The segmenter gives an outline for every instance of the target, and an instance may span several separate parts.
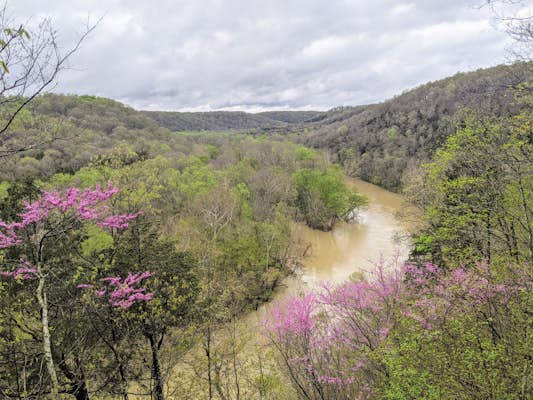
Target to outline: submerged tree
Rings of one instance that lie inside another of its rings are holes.
[[[293,178],[297,191],[297,206],[307,224],[311,227],[324,230],[331,230],[336,221],[350,219],[355,208],[362,206],[366,202],[365,198],[347,187],[344,181],[344,177],[340,168],[336,167],[330,167],[324,171],[320,171],[315,169],[301,169],[293,174]]]

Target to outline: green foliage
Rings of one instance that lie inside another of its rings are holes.
[[[177,184],[177,188],[184,197],[184,201],[190,201],[197,195],[204,193],[213,187],[214,187],[217,182],[217,172],[199,158],[191,157],[186,162],[186,166],[180,174]]]
[[[407,361],[416,354],[420,347],[420,342],[424,338],[420,335],[402,335],[402,337],[395,338],[396,342],[393,348],[389,351],[382,355],[381,361],[386,364],[390,375],[386,387],[383,392],[383,398],[390,400],[397,400],[420,399],[435,400],[443,398],[439,393],[438,386],[431,383],[432,379],[432,374],[436,371],[425,371],[418,365],[413,365]],[[435,354],[431,354],[437,365],[439,359]]]
[[[490,398],[507,399],[519,399],[528,398],[528,355],[532,337],[531,329],[527,327],[529,318],[524,313],[531,298],[531,294],[524,294],[508,304],[498,301],[493,302],[491,312],[483,308],[464,310],[462,316],[449,317],[443,324],[432,328],[433,335],[429,335],[412,320],[404,319],[391,339],[388,350],[378,357],[388,365],[390,375],[384,384],[383,398],[392,399],[482,399]]]
[[[295,183],[298,194],[298,207],[307,223],[313,227],[326,230],[331,229],[336,220],[348,218],[352,210],[364,204],[365,200],[364,198],[348,188],[344,182],[343,173],[339,167],[331,167],[323,171],[308,169],[301,169],[293,174],[293,179]]]
[[[484,99],[488,114],[509,114],[497,119],[463,112],[456,117],[459,128],[454,131],[450,117],[462,106],[478,102],[476,95],[461,105],[453,99],[467,97],[471,88],[508,81],[507,68],[491,70],[494,82],[485,82],[486,71],[460,76],[420,88],[383,104],[353,108],[339,108],[326,113],[263,113],[253,116],[243,113],[186,114],[138,112],[115,101],[91,96],[42,96],[16,120],[12,145],[57,135],[62,139],[8,159],[0,175],[0,217],[9,218],[21,210],[21,200],[34,198],[39,188],[58,189],[75,184],[81,188],[112,182],[122,190],[110,205],[116,212],[144,212],[144,218],[124,233],[106,232],[93,225],[46,249],[46,256],[58,266],[57,286],[50,293],[53,345],[61,362],[59,373],[65,392],[72,389],[83,374],[96,396],[124,396],[124,390],[135,380],[143,392],[153,394],[155,356],[167,371],[173,371],[173,360],[196,344],[205,353],[209,341],[210,373],[219,375],[221,364],[236,361],[219,332],[245,312],[269,300],[284,277],[295,268],[290,224],[299,219],[316,228],[330,230],[336,221],[350,218],[352,209],[362,206],[366,200],[346,186],[341,168],[330,166],[326,154],[287,141],[283,137],[290,130],[311,144],[332,149],[346,170],[386,187],[397,189],[402,185],[402,175],[416,159],[434,158],[426,167],[420,192],[429,226],[415,238],[413,256],[421,261],[432,260],[450,268],[463,262],[472,267],[478,259],[490,259],[494,277],[507,275],[506,265],[532,261],[531,210],[533,187],[531,172],[531,86],[525,85],[515,105],[505,96]],[[430,336],[408,316],[402,315],[384,345],[371,354],[373,381],[379,381],[374,397],[389,399],[518,399],[516,388],[527,387],[531,342],[531,292],[504,303],[493,303],[489,309],[468,310],[458,317],[447,320]],[[33,297],[20,289],[20,281],[0,285],[0,386],[12,389],[13,397],[30,397],[17,389],[22,381],[17,371],[25,370],[28,385],[39,386],[40,349],[38,324],[31,316],[39,313]],[[80,282],[100,285],[102,276],[127,274],[130,270],[151,270],[155,275],[146,282],[155,299],[127,310],[111,310],[106,302],[75,289]],[[252,380],[261,398],[292,398],[282,373],[269,366]],[[192,132],[198,129],[273,129],[278,132],[254,138],[236,133]],[[521,77],[528,76],[523,64],[510,68]],[[58,131],[51,129],[60,120],[65,121]],[[172,135],[168,129],[191,130]],[[0,252],[0,263],[4,263],[6,251]],[[316,119],[304,128],[295,126]]]
[[[316,151],[313,150],[303,146],[299,146],[297,150],[297,156],[298,160],[303,160],[301,161],[309,160],[313,160],[316,156]]]
[[[95,225],[90,225],[87,230],[87,238],[81,244],[81,248],[84,256],[88,257],[94,254],[94,253],[98,253],[111,248],[114,244],[113,237],[107,232],[100,228]]]
[[[250,204],[251,193],[247,185],[243,182],[239,182],[233,189],[233,194],[237,197],[239,204],[240,214],[243,219],[249,219],[253,218],[253,211]]]
[[[432,161],[426,165],[422,179],[418,181],[419,195],[413,197],[425,210],[428,225],[416,236],[411,257],[418,262],[432,261],[452,270],[460,265],[475,269],[479,267],[479,260],[490,262],[490,277],[497,282],[504,280],[531,285],[531,263],[533,259],[532,209],[533,199],[532,153],[533,155],[531,91],[518,91],[517,102],[522,106],[519,114],[494,119],[474,113],[464,113],[461,117],[462,123],[458,128],[435,153]],[[389,349],[383,357],[391,372],[382,392],[385,398],[398,399],[422,398],[455,399],[527,399],[531,397],[531,344],[533,339],[531,306],[532,290],[522,289],[512,296],[507,295],[484,306],[475,304],[452,317],[447,315],[439,326],[432,327],[433,335],[425,335],[418,325],[408,318],[403,319],[389,345]]]
[[[15,217],[19,213],[23,211],[23,207],[22,200],[34,199],[38,196],[39,190],[32,180],[26,180],[28,179],[10,184],[7,190],[7,196],[3,198],[0,198],[0,219],[5,220],[9,220]]]
[[[414,256],[427,255],[434,261],[440,263],[470,263],[475,260],[488,259],[495,263],[511,259],[516,262],[531,260],[533,255],[531,226],[533,193],[533,178],[530,173],[533,145],[525,135],[524,127],[530,123],[530,114],[523,114],[512,118],[496,120],[477,119],[472,115],[462,128],[457,130],[436,153],[433,161],[426,165],[426,186],[430,188],[432,201],[425,208],[429,225],[415,242]],[[427,192],[422,192],[421,196],[428,196]]]
[[[8,190],[10,186],[9,182],[0,182],[0,201],[5,199],[8,195]]]
[[[398,138],[398,130],[396,127],[392,127],[387,130],[387,137],[389,140],[393,140],[397,138]]]

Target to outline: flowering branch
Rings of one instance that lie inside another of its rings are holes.
[[[153,293],[146,293],[146,289],[141,287],[136,287],[140,282],[152,276],[153,273],[146,271],[141,273],[129,274],[124,280],[120,276],[112,277],[108,277],[101,279],[105,286],[103,288],[93,291],[94,296],[100,298],[107,297],[110,305],[116,307],[127,309],[137,302],[144,301],[150,301],[153,297]],[[88,284],[81,284],[76,287],[81,289],[92,290],[95,286]]]

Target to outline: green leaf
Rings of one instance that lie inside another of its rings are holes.
[[[7,66],[5,62],[0,60],[0,67],[5,71],[3,72],[8,73],[10,72],[8,67]]]

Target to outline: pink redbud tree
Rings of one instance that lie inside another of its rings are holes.
[[[338,285],[326,284],[313,292],[271,306],[269,316],[264,322],[266,335],[277,350],[285,370],[300,398],[311,399],[362,399],[381,398],[375,391],[376,385],[389,377],[388,365],[380,360],[379,354],[395,343],[391,336],[400,323],[407,322],[421,334],[431,336],[445,328],[449,321],[463,317],[467,313],[484,319],[496,335],[503,335],[498,326],[497,304],[504,304],[519,293],[527,291],[533,287],[530,276],[521,276],[516,272],[512,274],[516,279],[507,281],[494,279],[488,266],[482,263],[470,268],[458,268],[449,272],[430,263],[421,265],[401,264],[395,262],[388,266],[381,260],[367,279],[351,281]]]
[[[114,230],[123,230],[140,214],[113,214],[107,201],[119,192],[110,182],[105,188],[98,185],[93,189],[79,189],[73,186],[61,192],[57,191],[43,192],[37,200],[23,203],[23,211],[19,213],[13,221],[0,221],[0,250],[17,250],[21,257],[9,267],[9,262],[3,262],[9,269],[0,273],[6,279],[12,278],[22,281],[35,281],[35,293],[41,313],[43,355],[51,384],[51,395],[57,397],[59,385],[51,349],[48,297],[50,280],[57,271],[54,270],[54,261],[57,256],[57,248],[69,242],[70,238],[87,224],[95,224],[103,229]],[[150,300],[153,296],[139,287],[139,282],[149,277],[149,271],[138,274],[131,274],[123,280],[119,277],[115,277],[104,279],[104,288],[94,293],[102,297],[107,296],[112,306],[127,308],[136,302]],[[62,248],[64,259],[69,259],[73,252],[68,255],[69,249]]]
[[[379,374],[383,366],[373,360],[372,352],[380,348],[393,327],[397,310],[397,304],[402,294],[401,274],[396,265],[388,271],[388,265],[382,260],[376,267],[371,277],[338,285],[325,284],[314,292],[301,297],[295,297],[282,304],[274,304],[271,308],[269,317],[265,322],[266,335],[278,351],[290,379],[300,398],[311,399],[369,399],[372,395],[371,383],[375,375]]]

